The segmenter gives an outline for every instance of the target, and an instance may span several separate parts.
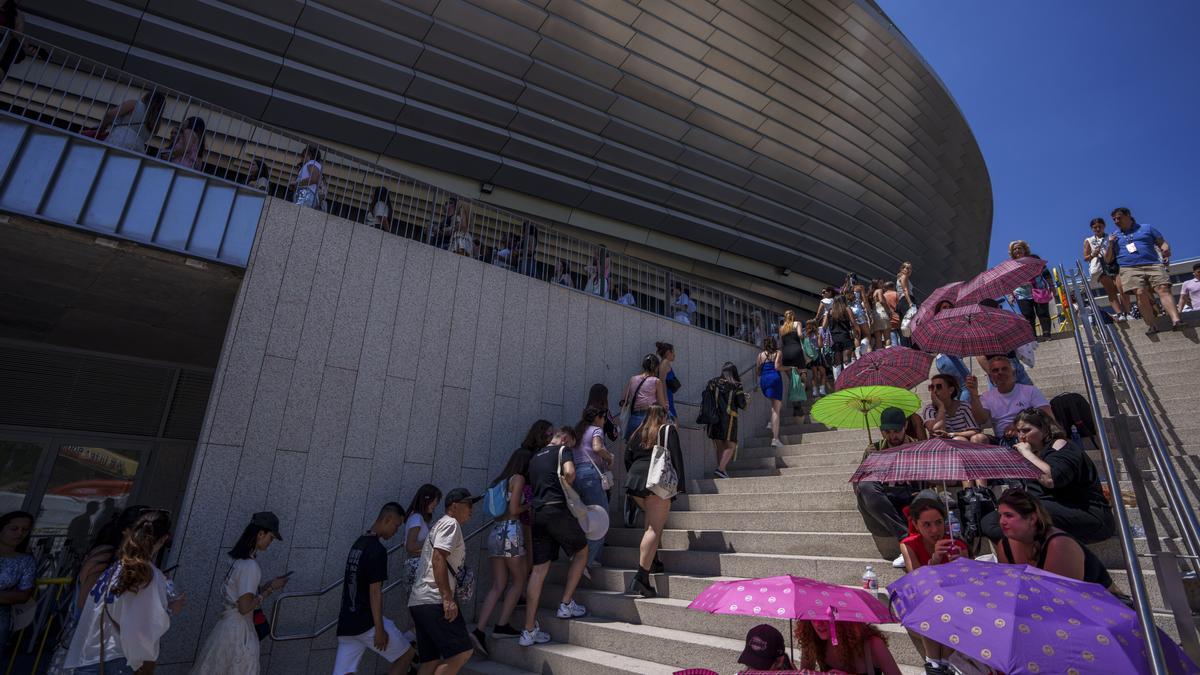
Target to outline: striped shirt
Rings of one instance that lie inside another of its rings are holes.
[[[981,429],[980,425],[974,419],[969,405],[959,403],[956,411],[947,414],[945,420],[945,432],[958,432]],[[938,414],[937,408],[931,402],[922,411],[922,418],[927,421],[936,419]]]

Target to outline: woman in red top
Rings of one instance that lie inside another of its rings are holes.
[[[903,539],[900,546],[907,572],[911,572],[920,567],[950,562],[967,553],[966,542],[950,537],[946,523],[948,515],[946,505],[936,493],[930,490],[924,490],[914,499],[909,508],[909,519],[917,533]],[[946,660],[954,650],[921,636],[926,658],[926,671],[935,673],[952,672]]]

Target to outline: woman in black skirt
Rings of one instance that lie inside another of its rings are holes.
[[[685,484],[678,429],[669,421],[666,408],[656,403],[649,408],[643,422],[629,437],[624,459],[627,472],[625,487],[627,498],[632,498],[645,514],[645,531],[639,547],[639,567],[627,590],[628,594],[639,594],[645,597],[656,597],[657,593],[649,577],[650,571],[660,571],[661,565],[657,560],[657,551],[674,496],[665,500],[646,486],[654,447],[659,443],[668,449],[671,461],[677,473],[680,488]]]
[[[708,437],[713,441],[718,466],[714,472],[715,478],[724,479],[729,477],[726,472],[726,467],[736,453],[738,442],[738,421],[739,411],[747,408],[747,395],[744,390],[735,364],[727,361],[723,366],[720,376],[709,381],[707,386],[713,389],[718,411],[718,422],[707,425]]]

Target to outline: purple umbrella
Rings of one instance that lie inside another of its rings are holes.
[[[1075,674],[1088,673],[1148,673],[1147,652],[1137,615],[1099,584],[1070,579],[1027,565],[1009,565],[961,559],[943,565],[922,567],[889,585],[892,607],[906,628],[1010,675],[1033,673]],[[1200,673],[1179,647],[1160,631],[1159,635],[1168,667],[1171,673]]]

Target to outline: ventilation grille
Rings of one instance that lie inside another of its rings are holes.
[[[0,344],[0,424],[156,437],[167,408],[171,382],[177,369],[97,356],[18,347]],[[211,381],[211,375],[200,371],[180,370],[179,390],[168,421],[168,437],[191,440],[197,438]]]

